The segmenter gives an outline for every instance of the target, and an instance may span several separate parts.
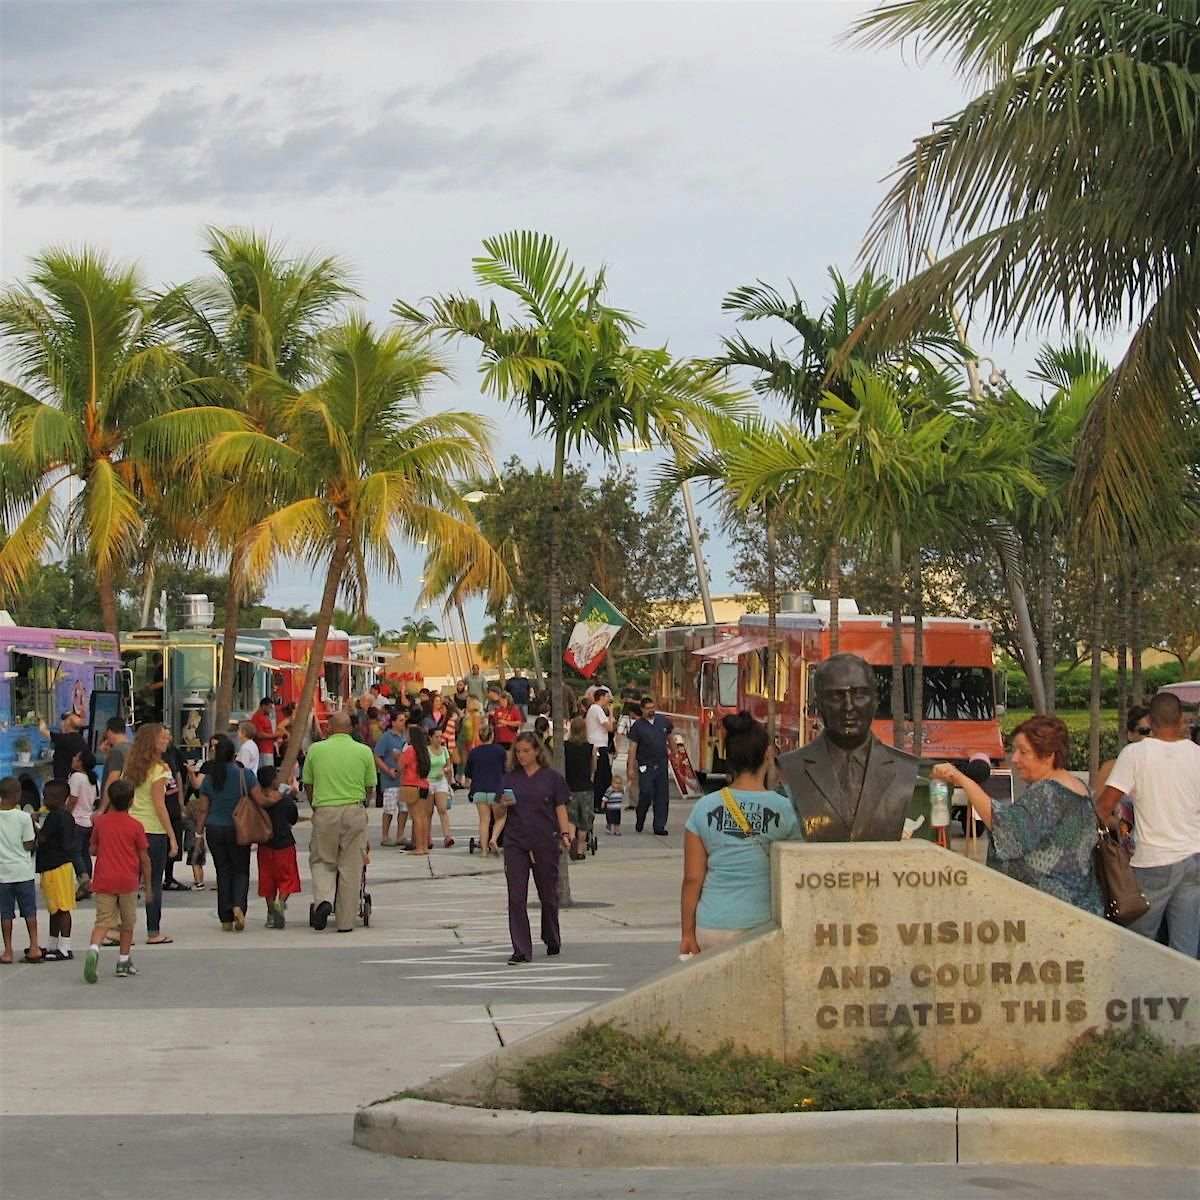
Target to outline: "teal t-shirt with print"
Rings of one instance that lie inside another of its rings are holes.
[[[769,843],[780,840],[802,840],[802,833],[791,802],[774,791],[732,791],[745,816],[752,836],[745,835],[725,806],[719,791],[705,796],[695,803],[684,829],[700,838],[709,856],[695,923],[702,928],[744,930],[771,920]]]

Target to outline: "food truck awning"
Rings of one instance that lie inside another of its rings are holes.
[[[767,636],[752,635],[720,641],[693,651],[696,656],[715,659],[725,662],[735,662],[740,655],[760,650],[768,644]]]
[[[9,653],[16,653],[74,665],[84,665],[93,664],[115,668],[120,666],[120,661],[116,652],[111,650],[92,653],[78,648],[64,649],[52,649],[9,644],[7,648]]]
[[[326,657],[323,661],[327,663],[357,667],[363,667],[375,669],[379,668],[380,664],[374,660],[343,657]]]
[[[303,669],[301,665],[268,656],[261,656],[239,653],[235,655],[237,661],[265,667],[275,671],[280,671],[288,669]]]
[[[1194,680],[1170,684],[1160,687],[1159,691],[1175,695],[1184,704],[1200,704],[1200,680]]]

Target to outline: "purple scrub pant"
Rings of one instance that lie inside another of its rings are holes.
[[[509,930],[514,953],[531,960],[533,956],[531,931],[527,908],[529,877],[532,872],[541,910],[541,940],[548,946],[558,947],[561,943],[557,890],[560,847],[554,843],[533,850],[533,862],[530,851],[508,845],[504,846],[504,860],[507,889]]]

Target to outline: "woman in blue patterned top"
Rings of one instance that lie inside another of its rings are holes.
[[[996,807],[983,789],[950,763],[939,763],[933,768],[932,777],[961,788],[991,834],[987,865],[1037,889],[1097,915],[1103,915],[1103,903],[1093,861],[1098,822],[1090,790],[1066,769],[1070,739],[1066,725],[1056,717],[1036,716],[1014,730],[1012,762],[1019,775],[1028,785],[1018,802]]]

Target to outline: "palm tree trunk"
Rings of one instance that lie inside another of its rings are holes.
[[[767,729],[770,742],[774,744],[776,736],[776,690],[777,678],[776,661],[778,600],[777,579],[777,560],[776,512],[774,505],[766,505],[766,527],[767,545],[766,549],[768,625],[767,666],[766,694],[767,698]]]
[[[1094,572],[1091,621],[1091,680],[1089,712],[1089,755],[1088,760],[1089,778],[1094,781],[1100,765],[1100,722],[1102,650],[1104,599],[1104,576],[1101,562],[1097,554],[1093,567]]]
[[[1143,701],[1142,627],[1142,614],[1141,609],[1142,593],[1138,544],[1135,539],[1131,539],[1127,561],[1129,576],[1129,648],[1131,663],[1131,700],[1134,705],[1141,705]]]
[[[1017,627],[1021,664],[1027,676],[1035,713],[1043,715],[1047,712],[1047,706],[1037,642],[1029,611],[1024,579],[1022,544],[1014,529],[1006,523],[995,523],[993,527],[1003,573]]]
[[[551,676],[551,722],[554,735],[553,754],[554,767],[560,773],[564,772],[563,701],[563,646],[561,570],[561,520],[562,492],[566,451],[566,426],[556,432],[554,468],[550,512],[549,549],[549,596]]]
[[[840,639],[840,595],[841,585],[840,538],[835,531],[831,542],[829,556],[829,588],[830,610],[829,627],[831,656],[839,653]]]
[[[502,600],[496,607],[495,624],[497,651],[498,681],[503,689],[506,681],[505,670],[504,608],[504,603]]]
[[[224,733],[227,728],[231,710],[236,668],[236,649],[240,612],[240,607],[243,591],[245,562],[242,551],[238,548],[230,557],[225,603],[225,616],[219,670],[213,733]],[[294,723],[294,728],[302,728]]]
[[[332,553],[315,629],[309,662],[304,677],[292,724],[293,735],[288,739],[288,748],[279,769],[279,778],[284,781],[290,778],[300,751],[302,738],[309,725],[317,683],[324,669],[324,657],[338,592],[349,557],[349,539],[340,533]]]
[[[150,620],[153,601],[153,590],[155,575],[153,561],[147,561],[145,568],[145,578],[140,615],[140,628],[148,628]]]
[[[97,565],[97,580],[104,630],[120,642],[119,617],[111,564]]]
[[[902,601],[903,597],[902,562],[902,543],[899,528],[893,528],[891,538],[891,575],[890,584],[892,595],[892,668],[891,699],[893,722],[893,745],[902,751],[905,744],[905,719],[903,689]]]
[[[1119,575],[1119,594],[1120,612],[1117,654],[1118,688],[1118,736],[1122,745],[1130,705],[1128,645],[1129,641],[1130,607],[1129,546],[1128,529],[1122,535],[1122,563]]]
[[[1056,686],[1055,671],[1056,667],[1055,640],[1054,583],[1055,563],[1053,526],[1048,508],[1044,506],[1041,523],[1041,636],[1042,677],[1047,714],[1054,714],[1056,707]]]
[[[922,755],[923,739],[923,672],[924,664],[923,621],[924,609],[921,552],[919,547],[914,553],[912,570],[914,630],[913,651],[912,732],[912,754],[918,757]]]

